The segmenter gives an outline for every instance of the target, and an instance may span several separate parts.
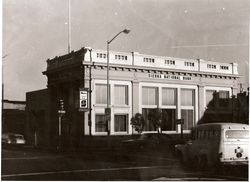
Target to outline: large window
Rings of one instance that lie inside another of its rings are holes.
[[[116,85],[114,86],[115,90],[115,105],[128,105],[128,86],[124,85]]]
[[[181,118],[184,119],[184,129],[191,129],[193,125],[194,119],[194,105],[195,101],[194,96],[194,90],[192,89],[181,89]]]
[[[96,115],[95,120],[95,131],[98,132],[106,132],[107,124],[106,125],[105,115],[101,114],[100,115]]]
[[[158,95],[158,89],[154,87],[142,87],[142,104],[145,105],[157,105]]]
[[[193,106],[194,104],[194,90],[190,89],[181,89],[181,106]]]
[[[174,109],[162,109],[162,115],[163,115],[162,119],[163,117],[162,122],[162,131],[171,131],[175,130],[176,112],[175,114],[176,110]]]
[[[182,109],[181,112],[181,118],[184,119],[184,123],[183,128],[185,130],[191,129],[193,127],[194,115],[194,111],[192,110],[186,109]]]
[[[107,88],[106,84],[96,84],[96,104],[107,104]]]
[[[229,104],[229,91],[219,91],[219,106],[222,107],[227,107]]]
[[[128,127],[128,116],[124,114],[125,115],[115,115],[115,121],[114,125],[115,129],[115,132],[126,132]]]
[[[174,88],[163,88],[162,91],[162,105],[175,106],[176,104],[176,89]]]
[[[156,130],[153,123],[148,120],[148,115],[151,109],[152,111],[152,109],[143,108],[142,110],[142,114],[145,121],[144,131],[156,131]]]

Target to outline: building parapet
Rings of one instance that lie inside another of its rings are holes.
[[[218,62],[208,61],[201,59],[190,59],[170,57],[164,56],[160,56],[141,54],[137,52],[126,52],[110,51],[109,60],[110,64],[122,65],[157,68],[165,69],[191,71],[211,73],[227,74],[234,75],[238,75],[238,63],[224,63]],[[83,48],[75,52],[73,51],[66,55],[55,58],[47,61],[48,65],[47,66],[47,70],[48,70],[76,63],[88,62],[105,63],[107,62],[107,50],[102,50],[87,48]]]

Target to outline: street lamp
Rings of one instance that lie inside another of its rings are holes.
[[[108,115],[107,120],[107,131],[109,136],[110,134],[110,119],[111,119],[110,117],[111,111],[109,107],[110,103],[109,105],[109,99],[110,101],[109,96],[109,46],[113,40],[117,37],[122,33],[128,34],[130,31],[129,29],[125,29],[123,30],[118,33],[109,41],[107,41],[107,107],[105,111],[105,114]]]

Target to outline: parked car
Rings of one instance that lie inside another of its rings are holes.
[[[202,124],[194,127],[191,133],[191,139],[185,144],[181,144],[175,145],[176,154],[184,164],[191,164],[195,167],[200,169],[204,169],[210,166],[233,165],[237,165],[248,164],[248,153],[249,131],[249,126],[245,124],[233,123],[211,123],[209,124]]]
[[[122,145],[126,148],[131,149],[140,149],[165,148],[170,148],[171,144],[173,144],[174,140],[173,139],[170,135],[162,133],[142,133],[139,137],[135,139],[131,139],[122,141]]]
[[[23,135],[19,134],[11,133],[5,133],[3,134],[2,135],[2,143],[5,144],[25,144],[26,142]]]

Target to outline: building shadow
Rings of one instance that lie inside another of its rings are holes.
[[[246,92],[238,93],[236,97],[234,94],[231,98],[223,98],[223,94],[221,96],[219,92],[215,92],[214,91],[212,100],[207,104],[204,114],[197,124],[212,123],[221,122],[225,122],[242,123],[249,124],[249,92]]]

